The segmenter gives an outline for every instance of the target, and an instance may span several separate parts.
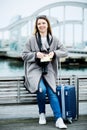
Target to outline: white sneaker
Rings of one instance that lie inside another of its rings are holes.
[[[67,127],[64,123],[62,118],[58,118],[55,125],[57,126],[55,127],[61,128],[65,128],[66,130]]]
[[[43,114],[42,112],[39,116],[39,124],[46,124],[46,120],[44,112]]]

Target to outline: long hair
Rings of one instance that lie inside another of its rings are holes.
[[[41,15],[37,17],[35,22],[34,33],[32,34],[36,35],[36,33],[39,33],[38,26],[37,28],[37,23],[39,19],[43,19],[47,22],[48,26],[47,32],[48,36],[50,34],[52,37],[52,32],[50,23],[46,15]]]

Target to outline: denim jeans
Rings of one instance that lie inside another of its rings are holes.
[[[60,117],[61,117],[61,112],[58,98],[57,97],[56,93],[53,92],[53,91],[44,79],[42,78],[40,81],[38,88],[37,95],[37,100],[39,109],[39,113],[45,113],[45,108],[46,98],[46,94],[47,94],[50,104],[51,107],[53,111],[54,116],[56,120]]]

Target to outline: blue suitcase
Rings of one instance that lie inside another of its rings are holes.
[[[57,94],[59,101],[62,113],[62,117],[64,120],[68,120],[71,124],[72,122],[72,120],[76,118],[76,96],[75,87],[70,85],[64,85],[60,84],[62,85],[57,86]]]

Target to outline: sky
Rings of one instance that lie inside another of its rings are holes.
[[[43,7],[52,3],[63,1],[74,1],[87,2],[87,0],[0,0],[0,28],[7,27],[5,26],[9,25],[12,18],[18,15],[21,15],[23,17],[29,16],[33,14],[34,12]]]

